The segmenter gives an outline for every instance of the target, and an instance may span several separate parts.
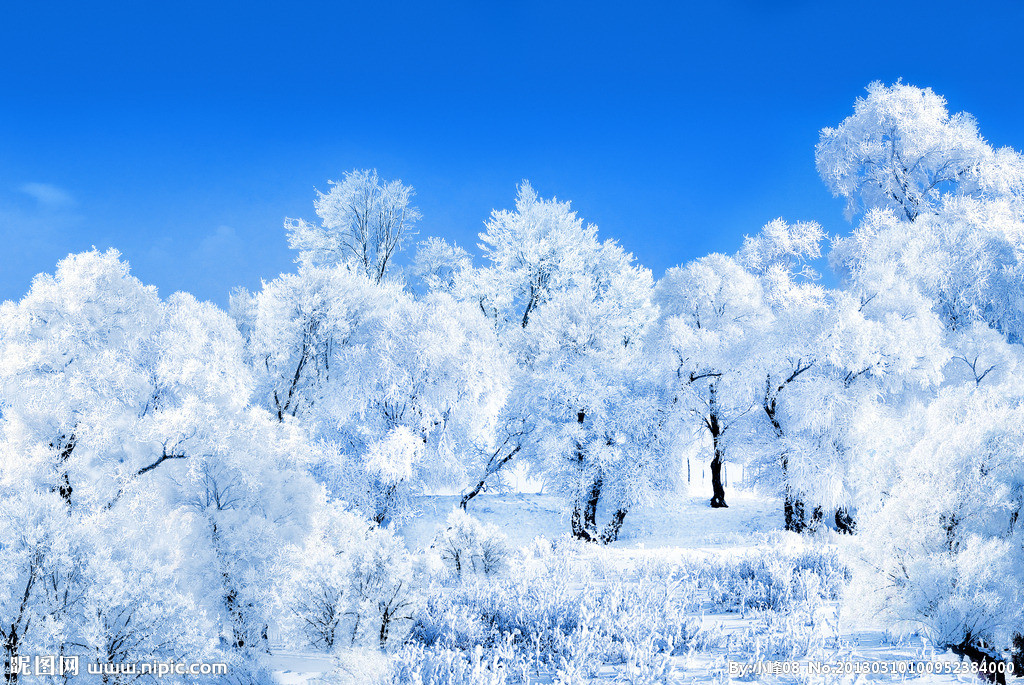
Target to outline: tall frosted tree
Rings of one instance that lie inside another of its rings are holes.
[[[776,484],[783,497],[785,529],[801,532],[807,524],[805,508],[806,495],[795,482],[793,470],[799,468],[802,455],[789,448],[793,429],[787,418],[788,401],[795,389],[810,382],[820,381],[827,342],[824,338],[829,319],[831,293],[816,282],[819,276],[810,264],[821,257],[821,244],[825,237],[823,229],[815,222],[788,223],[780,218],[765,225],[759,234],[747,237],[737,257],[738,262],[760,282],[770,324],[761,330],[754,373],[764,376],[763,392],[759,396],[759,403],[769,427],[774,449],[761,450],[761,454],[774,456],[771,464],[752,464],[764,467],[760,482]]]
[[[0,306],[0,478],[3,573],[0,591],[5,658],[9,661],[24,653],[79,654],[108,663],[129,658],[173,658],[206,653],[225,625],[229,657],[246,663],[252,650],[266,647],[265,629],[273,602],[272,570],[285,562],[279,555],[282,541],[302,529],[307,504],[318,489],[301,464],[309,452],[300,436],[250,404],[252,376],[244,362],[241,338],[228,315],[181,293],[163,300],[132,276],[116,252],[90,252],[63,259],[54,275],[40,275],[24,299]]]
[[[299,270],[267,283],[255,295],[240,291],[231,299],[234,314],[247,340],[247,353],[257,378],[260,400],[283,422],[299,425],[324,454],[314,470],[334,495],[357,506],[380,524],[408,516],[411,496],[427,488],[461,486],[483,456],[492,453],[496,417],[507,393],[508,358],[495,341],[495,332],[475,304],[456,299],[444,292],[430,292],[419,298],[406,291],[398,281],[364,269],[344,251],[325,251],[314,261],[300,252]]]
[[[888,138],[894,150],[918,150],[923,161],[912,169],[945,174],[935,185],[919,173],[904,176],[908,201],[884,200],[872,188],[851,190],[867,211],[850,237],[837,241],[832,258],[848,292],[864,301],[879,325],[932,319],[938,342],[921,366],[931,365],[931,384],[865,401],[861,417],[851,422],[848,435],[858,454],[871,456],[860,462],[851,480],[863,482],[863,554],[855,578],[861,588],[882,583],[871,609],[910,629],[925,629],[938,642],[968,654],[1023,645],[1020,614],[1005,608],[1018,605],[1021,588],[1014,580],[1020,563],[1017,522],[1020,482],[1016,458],[1018,395],[1015,378],[1020,365],[1021,318],[1021,190],[1024,180],[1020,154],[1010,149],[993,150],[978,135],[970,115],[947,117],[942,100],[930,92],[899,85],[888,89],[874,85],[868,95],[880,103],[902,98],[908,103],[892,115]],[[849,161],[842,149],[819,145],[819,169],[841,166]],[[892,348],[905,350],[922,337],[890,334]],[[882,493],[871,493],[869,483],[886,483]],[[911,310],[899,303],[918,302]],[[870,130],[870,116],[860,122]],[[822,141],[836,135],[825,130]],[[894,152],[892,159],[911,158]]]
[[[923,213],[929,213],[939,204],[943,191],[970,191],[979,175],[980,162],[992,151],[979,135],[974,117],[965,113],[949,115],[945,99],[931,91],[900,83],[888,86],[875,82],[868,86],[866,96],[856,100],[853,114],[835,127],[822,130],[816,153],[817,168],[826,185],[838,197],[847,198],[847,217],[875,208],[888,208],[906,220],[913,221]]]
[[[671,404],[677,414],[693,417],[711,443],[710,470],[713,490],[710,505],[715,508],[728,507],[722,473],[732,435],[738,430],[739,422],[750,414],[764,385],[758,365],[758,343],[772,317],[765,303],[762,282],[731,257],[712,253],[685,266],[669,269],[656,288],[662,318],[659,334],[663,370],[672,399]]]
[[[655,318],[651,276],[613,241],[599,241],[596,226],[585,224],[566,202],[541,198],[526,181],[520,187],[514,210],[494,211],[480,236],[485,267],[457,269],[452,291],[491,318],[501,345],[517,363],[508,402],[503,410],[497,445],[477,484],[463,497],[464,506],[514,457],[520,454],[566,498],[574,536],[607,542],[615,539],[629,508],[647,494],[661,456],[658,393],[644,348],[646,335]],[[598,524],[599,503],[609,509],[610,519],[605,527]]]
[[[299,251],[299,263],[315,266],[330,266],[345,263],[358,269],[376,283],[384,280],[399,251],[413,237],[415,224],[422,216],[412,202],[414,189],[398,180],[382,181],[375,170],[354,170],[343,174],[342,181],[330,181],[331,189],[326,193],[318,192],[315,208],[320,224],[310,223],[303,220],[289,220],[286,224],[291,248]]]

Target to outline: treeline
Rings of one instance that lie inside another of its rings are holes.
[[[605,544],[617,540],[632,508],[678,487],[684,451],[700,447],[711,465],[710,507],[728,506],[720,472],[727,459],[744,462],[761,490],[780,497],[788,530],[805,533],[828,523],[861,539],[857,603],[960,649],[1004,649],[1021,633],[1022,542],[1018,519],[1024,497],[1023,339],[1024,160],[1016,151],[989,146],[968,114],[949,115],[943,98],[912,86],[872,84],[839,127],[823,129],[816,153],[819,174],[857,224],[846,236],[829,236],[816,222],[772,220],[730,255],[712,254],[654,277],[612,240],[604,240],[564,202],[542,198],[524,181],[512,209],[493,212],[481,233],[478,256],[435,237],[413,244],[418,213],[411,188],[368,171],[349,172],[315,200],[316,220],[285,223],[298,267],[252,292],[235,291],[229,313],[179,292],[165,299],[133,277],[117,252],[73,254],[0,311],[0,630],[7,664],[23,653],[87,653],[105,662],[163,654],[223,652],[247,665],[249,652],[268,649],[267,628],[326,592],[343,598],[328,607],[349,638],[386,645],[416,565],[389,531],[412,513],[413,496],[440,488],[461,488],[463,508],[519,465],[562,496],[572,536]],[[841,286],[825,288],[814,268],[825,255]],[[404,270],[396,256],[408,247],[414,257]]]

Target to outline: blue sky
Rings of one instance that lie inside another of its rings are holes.
[[[490,209],[510,206],[518,180],[528,177],[542,194],[566,199],[606,237],[614,237],[656,273],[711,251],[733,252],[743,237],[774,217],[819,220],[831,233],[846,232],[841,201],[831,198],[816,176],[812,157],[819,128],[840,122],[870,80],[902,80],[943,93],[954,111],[970,110],[991,143],[1024,149],[1024,52],[1019,48],[1024,2],[724,2],[711,4],[571,2],[409,3],[198,3],[5,3],[0,17],[0,300],[21,297],[35,272],[48,271],[68,252],[114,246],[126,256],[137,276],[168,294],[181,288],[223,304],[231,286],[253,287],[293,266],[282,226],[285,217],[313,217],[314,188],[354,167],[374,167],[417,188],[421,236],[438,235],[471,248]]]

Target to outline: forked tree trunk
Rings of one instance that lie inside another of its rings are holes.
[[[583,524],[583,517],[580,505],[577,503],[574,507],[571,516],[570,522],[572,534],[576,539],[591,541],[592,539],[589,533]]]
[[[626,515],[629,510],[622,508],[617,510],[605,528],[603,532],[599,532],[597,520],[597,512],[604,484],[602,474],[598,473],[595,477],[586,493],[585,499],[581,497],[577,498],[573,508],[570,521],[572,534],[575,538],[589,542],[599,542],[603,544],[608,544],[617,540]],[[577,443],[575,456],[579,469],[584,470],[586,459],[583,445]],[[577,420],[581,425],[585,420],[585,411],[579,411],[577,415]]]
[[[599,476],[593,482],[582,504],[578,499],[575,505],[571,519],[572,532],[574,537],[587,541],[596,541],[599,537],[597,527],[597,510],[604,480]]]
[[[614,513],[602,532],[598,532],[596,521],[596,512],[593,526],[584,526],[585,517],[584,510],[578,504],[574,507],[571,517],[572,534],[577,539],[589,542],[598,542],[606,545],[617,541],[625,518],[629,509],[621,508]]]

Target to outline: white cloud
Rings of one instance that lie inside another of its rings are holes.
[[[53,209],[70,206],[75,204],[74,198],[66,191],[54,185],[45,183],[30,182],[24,184],[19,187],[19,191],[30,196],[42,207]]]
[[[235,256],[241,246],[241,240],[231,226],[220,225],[214,231],[203,238],[194,254],[197,258],[205,260],[215,260],[222,259],[228,256]]]

